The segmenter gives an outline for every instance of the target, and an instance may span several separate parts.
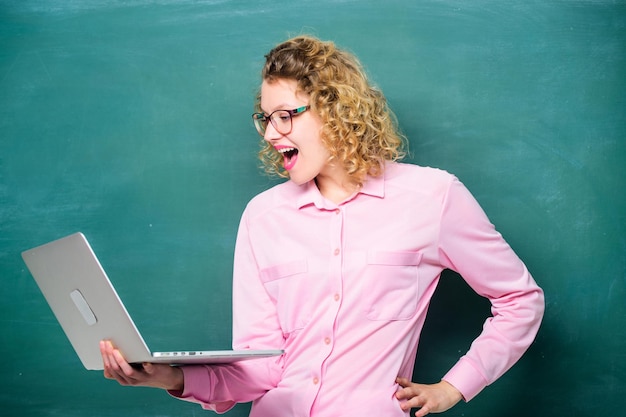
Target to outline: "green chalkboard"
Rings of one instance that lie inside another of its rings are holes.
[[[0,394],[1,414],[25,416],[194,416],[203,413],[198,406],[178,401],[157,390],[125,388],[83,369],[22,261],[19,252],[79,230],[86,235],[152,349],[230,347],[232,254],[238,221],[247,200],[277,182],[260,174],[256,159],[258,140],[250,119],[264,53],[288,36],[306,33],[329,39],[357,54],[388,99],[410,141],[411,161],[448,170],[461,177],[546,291],[547,311],[538,339],[520,363],[470,403],[451,409],[445,416],[616,416],[626,408],[626,6],[624,1],[585,0],[475,1],[434,0],[257,2],[253,1],[108,1],[0,0],[0,356],[3,360]],[[434,299],[421,342],[415,378],[425,382],[436,381],[466,349],[489,311],[488,302],[474,295],[457,275],[446,272]],[[227,415],[247,416],[248,405],[240,405]]]

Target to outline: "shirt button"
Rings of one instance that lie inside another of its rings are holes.
[[[319,378],[315,377],[314,379],[313,377],[313,382],[316,386],[319,382]]]
[[[324,342],[327,346],[328,345],[331,343],[331,339],[328,337],[327,336],[324,340]]]
[[[340,252],[340,250],[341,249],[337,248],[334,250],[334,254],[335,256],[339,254]]]
[[[335,209],[335,214],[338,214],[336,215],[340,214],[341,210],[340,212],[340,209]]]
[[[340,297],[340,296],[339,294],[335,294],[334,296],[334,300],[337,301],[339,301]]]

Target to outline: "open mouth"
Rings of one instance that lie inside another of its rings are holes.
[[[278,153],[279,152],[283,155],[284,159],[284,167],[287,171],[288,170],[292,169],[295,164],[297,160],[298,154],[299,153],[297,149],[292,147],[288,147],[284,148],[278,149]]]

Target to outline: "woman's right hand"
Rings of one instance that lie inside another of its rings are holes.
[[[159,388],[174,391],[182,391],[184,387],[184,379],[182,370],[178,367],[171,366],[166,364],[143,363],[140,367],[134,367],[126,361],[120,351],[114,347],[110,341],[100,341],[100,347],[104,368],[104,376],[109,379],[113,379],[122,385],[127,386],[141,386]]]

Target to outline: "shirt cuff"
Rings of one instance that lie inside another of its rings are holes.
[[[467,402],[474,398],[480,391],[488,385],[488,383],[486,379],[471,363],[467,358],[461,358],[459,361],[442,379],[454,386],[458,390],[462,393],[463,399]]]
[[[215,377],[209,367],[201,366],[183,366],[182,369],[184,377],[184,387],[183,391],[176,391],[168,390],[168,393],[172,396],[179,399],[200,404],[204,409],[213,411],[220,414],[227,412],[237,404],[233,401],[217,402],[211,402],[210,397],[213,390],[213,384],[215,381]]]

